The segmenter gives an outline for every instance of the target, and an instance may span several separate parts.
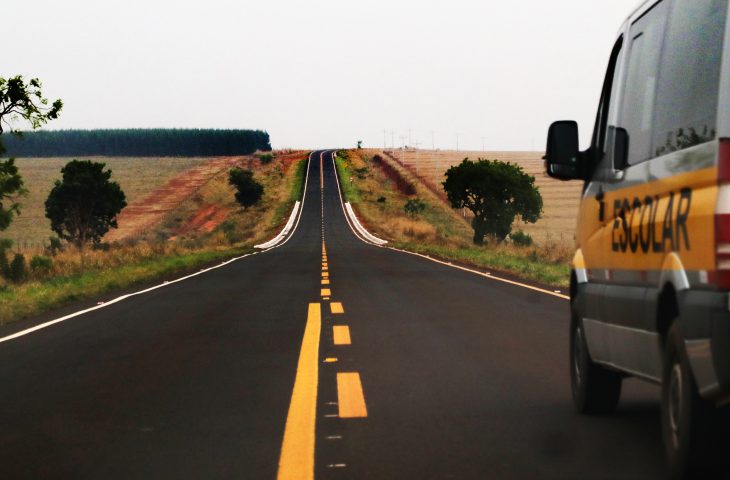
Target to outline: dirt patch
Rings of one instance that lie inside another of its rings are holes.
[[[173,240],[180,236],[192,233],[210,233],[224,221],[231,209],[218,205],[205,205],[200,207],[190,219],[176,230],[174,235],[169,240]]]
[[[183,202],[219,173],[242,163],[249,164],[251,160],[240,157],[221,157],[214,158],[202,165],[194,167],[179,174],[144,198],[126,207],[117,218],[119,228],[109,232],[103,239],[108,242],[116,242],[126,240],[154,227],[169,213]],[[190,228],[208,228],[212,229],[224,219],[227,212],[222,212],[223,208],[217,207],[218,211],[213,213],[207,212],[200,212],[202,223],[197,227]],[[194,217],[186,226],[193,223]]]

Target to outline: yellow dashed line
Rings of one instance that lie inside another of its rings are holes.
[[[363,390],[359,373],[351,372],[337,374],[338,405],[340,418],[363,418],[368,416],[365,402]]]
[[[338,325],[333,327],[333,339],[335,345],[351,345],[351,340],[349,327],[345,325]]]
[[[335,357],[327,357],[329,358],[325,358],[324,363],[335,363],[339,360]]]
[[[331,313],[334,314],[343,314],[344,310],[343,306],[341,302],[331,302],[330,305]]]
[[[330,280],[328,279],[324,279],[322,280],[321,281],[321,285],[328,285],[330,284]]]
[[[314,478],[315,429],[316,421],[319,346],[321,327],[321,305],[317,303],[309,303],[308,316],[298,363],[295,381],[288,413],[282,446],[277,477],[279,480],[300,479],[309,480]]]
[[[321,291],[321,296],[330,296],[331,294],[331,290],[328,288],[322,288]]]
[[[328,278],[329,276],[329,272],[322,272],[322,277],[324,278]]]

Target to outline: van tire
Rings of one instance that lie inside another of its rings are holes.
[[[714,462],[712,448],[714,405],[700,397],[685,350],[683,339],[675,322],[669,330],[665,344],[662,383],[662,401],[661,412],[662,436],[670,479],[698,478],[703,474],[711,473]]]
[[[612,413],[616,408],[620,398],[623,377],[620,373],[608,369],[592,361],[588,350],[582,321],[573,313],[571,322],[570,343],[570,367],[572,394],[575,407],[580,414],[605,414]]]

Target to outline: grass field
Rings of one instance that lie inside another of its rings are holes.
[[[515,229],[521,229],[540,241],[548,240],[573,245],[574,235],[582,185],[581,182],[563,182],[548,177],[545,173],[541,152],[454,151],[404,150],[391,150],[388,154],[401,163],[437,192],[443,192],[441,184],[444,180],[444,174],[449,167],[459,164],[465,157],[474,160],[480,159],[499,160],[519,165],[529,174],[533,176],[543,198],[544,209],[542,218],[535,224],[517,224]]]
[[[35,249],[52,235],[49,221],[45,216],[45,201],[56,180],[61,178],[60,170],[71,158],[18,158],[16,162],[25,183],[28,195],[20,200],[22,212],[5,232],[0,232],[0,237],[13,240],[19,250],[30,250]],[[113,173],[111,178],[120,184],[127,198],[127,203],[131,204],[141,199],[179,173],[210,161],[206,158],[120,158],[96,157],[87,159],[106,163]]]

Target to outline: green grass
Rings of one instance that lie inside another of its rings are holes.
[[[347,159],[342,157],[338,151],[335,159],[335,163],[340,180],[340,184],[346,201],[355,204],[361,202],[361,195],[357,187],[348,180],[355,175]]]
[[[569,265],[562,263],[553,263],[542,261],[538,258],[530,258],[529,250],[525,250],[524,256],[514,254],[495,249],[474,247],[460,248],[414,243],[399,242],[391,245],[394,247],[418,253],[455,261],[477,267],[494,269],[517,275],[526,279],[549,285],[566,288],[569,284],[570,269]]]
[[[292,209],[295,202],[301,200],[303,195],[305,178],[308,164],[308,159],[303,159],[297,163],[295,167],[295,172],[291,182],[289,197],[288,201],[282,203],[276,208],[271,222],[272,226],[277,226],[281,225],[291,212]]]
[[[190,272],[207,265],[248,253],[252,250],[246,247],[221,250],[212,250],[159,257],[155,256],[121,267],[106,269],[65,277],[58,277],[44,281],[38,281],[20,285],[9,285],[0,291],[0,325],[62,306],[71,302],[96,296],[174,275],[180,276],[186,272]]]

